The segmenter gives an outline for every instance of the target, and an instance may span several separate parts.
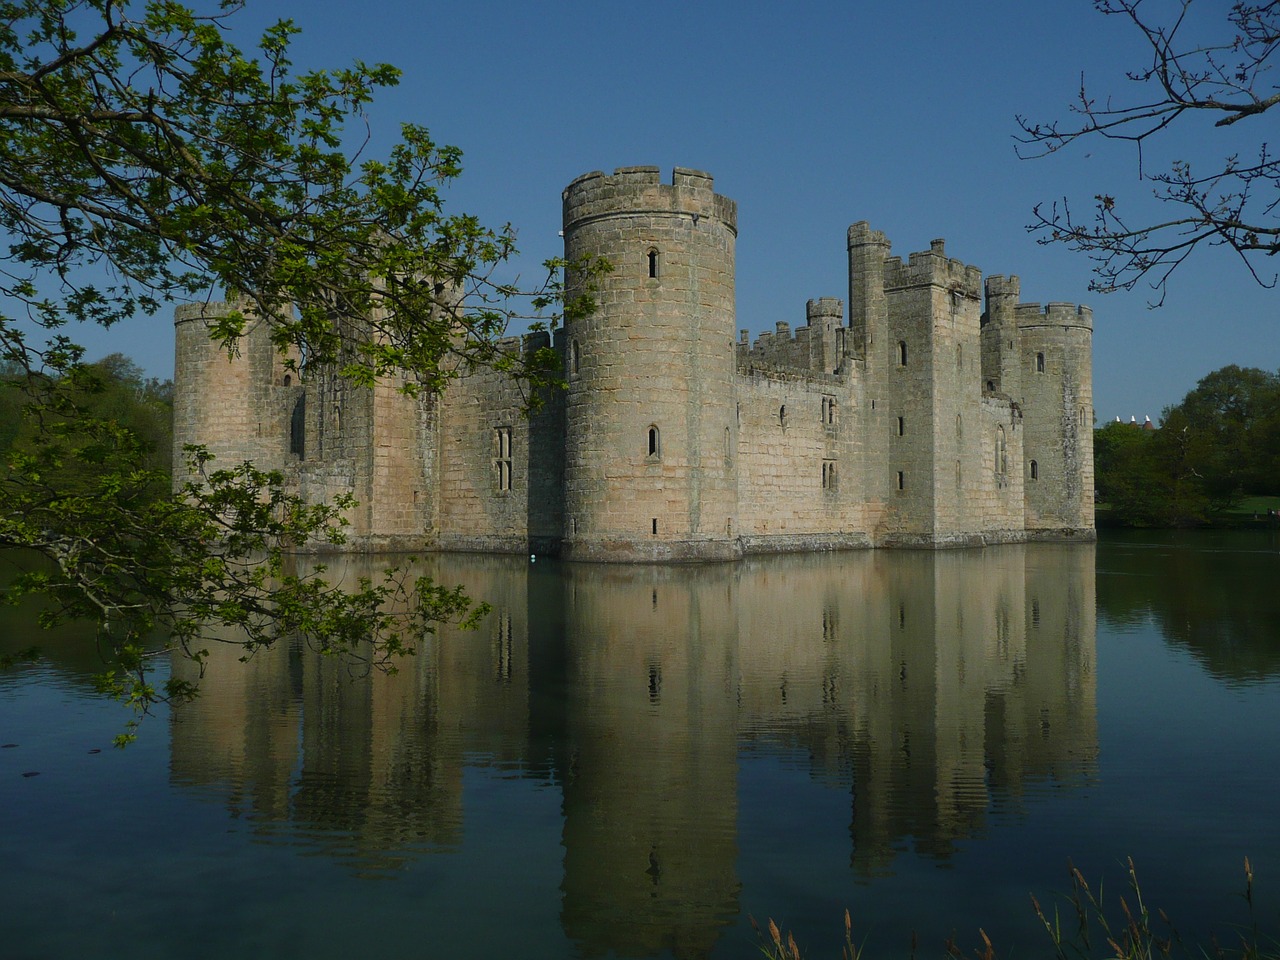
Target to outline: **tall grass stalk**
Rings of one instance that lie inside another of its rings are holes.
[[[1071,889],[1049,913],[1033,894],[1030,901],[1054,948],[1054,960],[1172,960],[1176,957],[1191,960],[1280,960],[1280,939],[1260,935],[1253,895],[1254,874],[1247,856],[1244,861],[1245,887],[1242,895],[1248,910],[1248,922],[1236,928],[1233,940],[1225,944],[1215,936],[1206,944],[1184,942],[1164,910],[1157,909],[1153,918],[1140,886],[1132,858],[1127,859],[1127,883],[1122,893],[1112,902],[1105,900],[1101,881],[1095,891],[1074,864],[1068,863]],[[770,918],[766,935],[751,917],[761,954],[769,960],[804,960],[792,933],[784,934]],[[949,936],[944,945],[946,955],[957,960],[998,960],[997,950],[984,929],[978,929],[981,945],[966,952]],[[851,917],[846,909],[843,960],[861,960],[865,944],[853,943]],[[909,957],[915,958],[917,943],[913,933]]]

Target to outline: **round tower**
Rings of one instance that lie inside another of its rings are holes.
[[[714,193],[710,175],[677,167],[670,184],[661,183],[657,167],[628,167],[608,176],[597,171],[577,178],[563,192],[565,256],[571,264],[583,257],[606,258],[613,268],[596,283],[594,313],[566,323],[567,432],[565,478],[564,556],[575,559],[608,560],[727,559],[741,554],[737,541],[737,442],[734,278],[737,204]],[[570,268],[567,280],[570,297],[581,292],[581,281]]]
[[[1049,303],[1042,311],[1038,304],[1018,304],[1016,314],[1021,360],[1020,376],[1024,422],[1024,479],[1027,533],[1033,537],[1093,537],[1094,525],[1093,415],[1092,386],[1092,311],[1087,307],[1066,303]]]
[[[209,335],[215,319],[248,307],[242,303],[207,302],[180,306],[175,311],[175,357],[173,409],[173,481],[175,491],[191,478],[183,445],[200,444],[215,456],[214,469],[228,468],[249,460],[261,469],[278,469],[301,456],[300,426],[290,423],[288,400],[302,396],[297,374],[287,370],[271,341],[266,323],[249,318],[246,333],[238,342],[232,355]]]

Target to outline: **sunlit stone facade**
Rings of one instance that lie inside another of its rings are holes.
[[[594,288],[597,310],[556,332],[505,344],[512,351],[551,346],[563,356],[566,387],[533,416],[524,414],[524,394],[507,378],[486,370],[463,376],[439,395],[407,398],[393,378],[361,391],[327,370],[291,375],[269,343],[266,323],[253,324],[232,360],[208,340],[206,320],[229,308],[221,304],[181,307],[176,318],[175,441],[205,444],[222,463],[246,460],[284,472],[295,489],[312,500],[353,492],[360,505],[350,513],[352,546],[555,554],[573,559],[615,561],[717,560],[761,553],[880,546],[946,546],[1094,537],[1090,310],[1084,306],[1021,304],[1018,277],[990,276],[948,255],[941,239],[905,260],[891,255],[888,239],[861,221],[848,230],[849,305],[833,296],[810,300],[796,330],[784,321],[751,343],[745,331],[736,336],[735,265],[737,205],[716,192],[709,174],[677,167],[668,183],[653,166],[580,176],[563,191],[565,258],[603,257],[614,267]],[[566,279],[571,295],[585,289],[572,269]]]

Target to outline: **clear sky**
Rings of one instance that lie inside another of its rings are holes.
[[[758,334],[781,320],[800,326],[807,298],[847,295],[845,231],[860,219],[887,233],[897,256],[928,248],[932,238],[946,238],[948,254],[991,272],[1021,276],[1023,301],[1085,302],[1095,309],[1094,380],[1097,420],[1158,415],[1208,372],[1229,363],[1280,368],[1280,290],[1261,290],[1239,263],[1214,250],[1176,273],[1164,307],[1149,310],[1150,290],[1104,295],[1090,293],[1087,259],[1065,249],[1039,246],[1025,230],[1034,204],[1067,195],[1086,213],[1095,194],[1149,198],[1131,148],[1098,140],[1034,162],[1016,158],[1015,116],[1062,117],[1084,74],[1097,91],[1123,91],[1122,70],[1140,66],[1144,52],[1134,29],[1095,12],[1089,0],[950,2],[643,0],[471,0],[446,4],[399,0],[254,0],[231,21],[241,47],[251,47],[263,23],[289,17],[303,29],[293,57],[298,68],[344,65],[355,59],[392,63],[404,70],[401,85],[380,98],[368,112],[376,149],[409,120],[464,150],[464,176],[448,193],[449,210],[473,212],[492,225],[510,221],[519,231],[523,274],[534,278],[543,259],[560,254],[560,192],[579,173],[640,164],[695,167],[714,174],[717,191],[738,202],[737,326]],[[127,323],[111,340],[91,340],[93,354],[123,349],[159,377],[172,372],[172,335],[167,316]],[[1274,117],[1237,123],[1232,144],[1205,119],[1168,138],[1147,159],[1220,156],[1261,137]]]

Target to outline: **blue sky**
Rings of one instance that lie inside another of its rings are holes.
[[[293,55],[297,67],[341,66],[355,59],[394,63],[404,78],[368,111],[376,146],[387,143],[403,120],[421,124],[464,151],[464,175],[448,193],[448,206],[519,230],[523,274],[534,278],[543,259],[559,254],[560,191],[581,172],[640,164],[696,167],[714,174],[717,191],[738,201],[737,325],[758,334],[780,320],[799,326],[807,298],[846,295],[845,230],[859,219],[888,234],[895,254],[906,255],[943,236],[949,254],[992,273],[1020,275],[1024,300],[1086,302],[1094,308],[1095,405],[1099,423],[1118,416],[1156,417],[1207,372],[1228,363],[1280,368],[1279,290],[1259,289],[1239,263],[1213,250],[1177,273],[1163,308],[1149,310],[1150,290],[1103,295],[1088,292],[1088,262],[1065,249],[1040,247],[1024,228],[1036,203],[1067,195],[1083,211],[1098,192],[1135,200],[1150,196],[1131,149],[1099,140],[1038,161],[1020,161],[1014,152],[1015,115],[1060,118],[1084,75],[1099,91],[1123,89],[1122,70],[1141,64],[1142,48],[1132,27],[1097,14],[1089,0],[956,2],[672,2],[668,0],[435,3],[250,0],[250,8],[231,20],[241,46],[251,47],[262,24],[289,17],[303,29]],[[129,322],[110,339],[90,342],[94,352],[122,349],[160,377],[172,371],[172,338],[166,317]],[[1147,159],[1219,156],[1264,135],[1263,118],[1235,125],[1232,144],[1205,120],[1163,140]]]

